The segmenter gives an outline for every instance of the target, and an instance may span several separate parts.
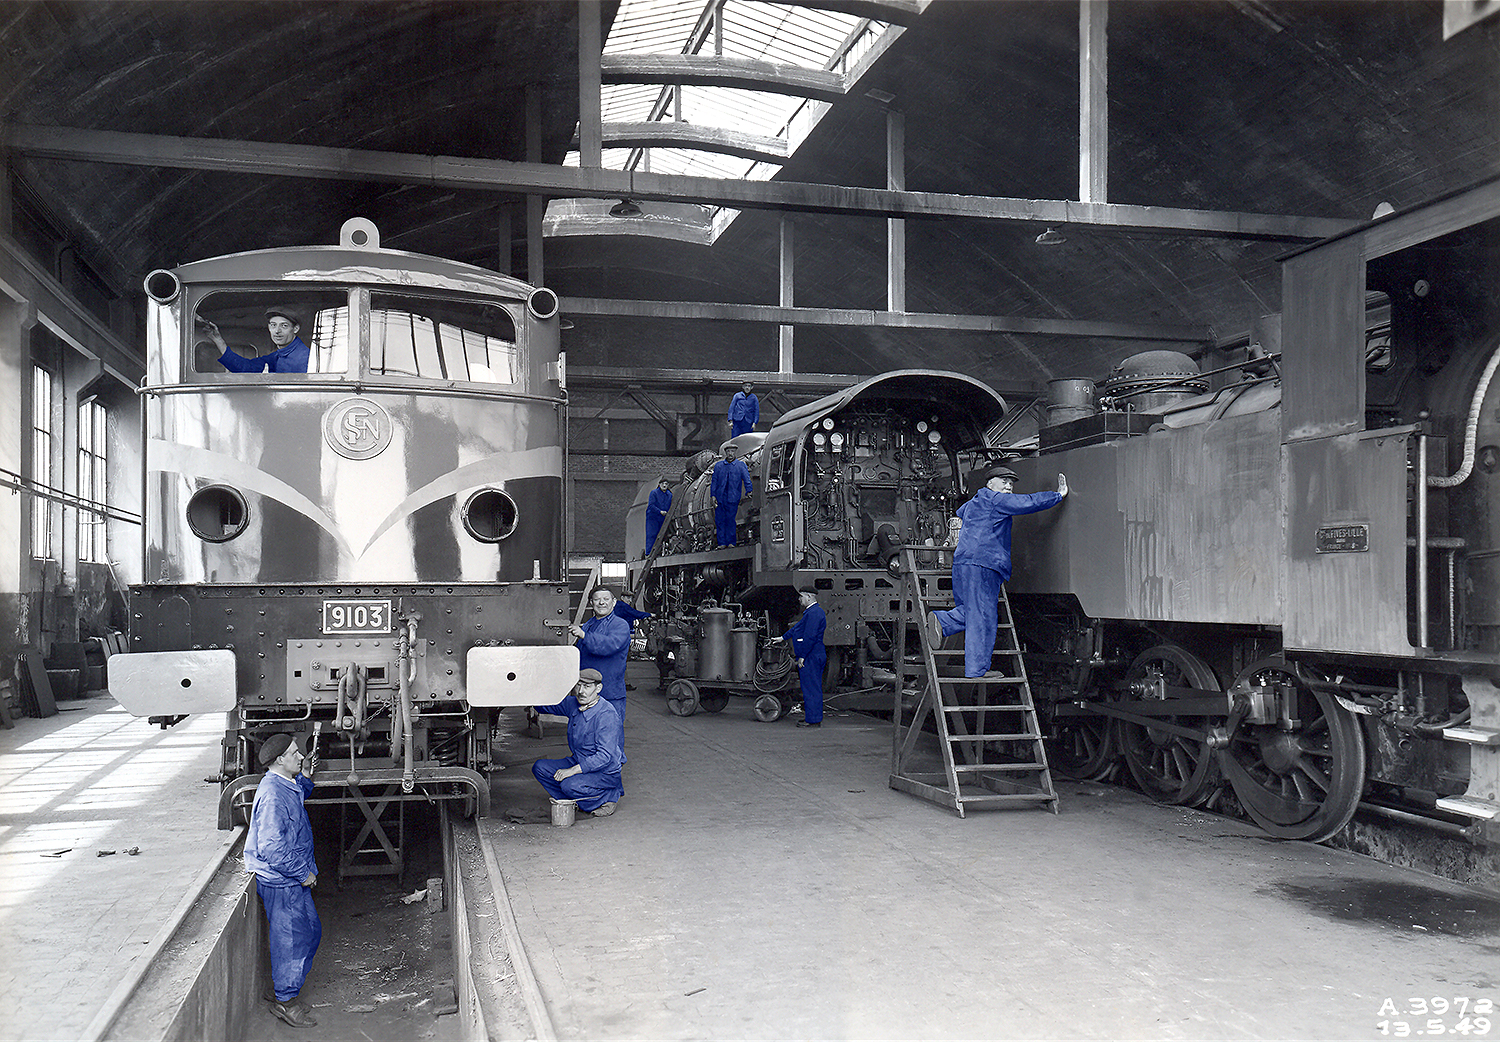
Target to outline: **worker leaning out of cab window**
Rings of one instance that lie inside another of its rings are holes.
[[[222,352],[217,361],[234,373],[307,373],[311,349],[300,337],[300,319],[295,311],[283,305],[266,309],[267,328],[273,347],[271,352],[250,359],[230,349],[216,325],[210,321],[203,323],[216,347]]]

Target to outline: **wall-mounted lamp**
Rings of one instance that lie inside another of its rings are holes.
[[[1067,241],[1065,236],[1049,227],[1042,233],[1037,236],[1035,240],[1037,244],[1046,246],[1059,245]]]
[[[632,200],[625,198],[619,203],[611,207],[608,212],[610,216],[620,218],[628,218],[642,216],[642,210]]]

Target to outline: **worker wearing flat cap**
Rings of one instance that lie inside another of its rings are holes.
[[[534,707],[538,714],[566,716],[568,720],[567,734],[570,756],[564,758],[538,759],[533,766],[533,774],[553,800],[576,800],[579,809],[601,818],[612,814],[623,795],[623,721],[614,706],[602,697],[603,677],[596,669],[581,669],[574,691],[556,705]]]
[[[204,323],[212,340],[222,353],[218,360],[229,371],[241,373],[307,373],[311,349],[300,337],[300,317],[295,311],[284,306],[275,306],[265,310],[267,326],[273,349],[270,353],[253,358],[247,358],[230,349],[215,324],[208,322]]]
[[[961,522],[953,559],[952,578],[955,606],[952,610],[929,612],[927,624],[931,641],[937,647],[947,635],[964,632],[965,677],[980,677],[990,674],[998,628],[998,600],[1001,587],[1011,576],[1011,534],[1013,517],[1049,509],[1061,502],[1069,494],[1065,474],[1058,474],[1057,491],[1015,494],[1016,472],[999,463],[981,472],[984,484],[969,501],[960,506],[956,512]]]
[[[261,744],[257,760],[268,769],[256,790],[244,847],[244,868],[256,876],[256,886],[267,916],[273,991],[265,996],[274,1015],[294,1027],[313,1027],[317,1022],[298,998],[321,939],[321,924],[311,895],[317,879],[312,832],[304,801],[313,792],[316,761],[304,756],[291,734],[277,732]]]

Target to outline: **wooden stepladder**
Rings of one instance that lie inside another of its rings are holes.
[[[999,624],[992,676],[964,678],[962,636],[954,636],[936,646],[927,628],[927,613],[952,607],[951,570],[952,548],[906,546],[901,549],[903,588],[896,651],[897,672],[890,786],[951,808],[963,818],[966,809],[1040,804],[1057,813],[1057,799],[1005,589],[1001,589],[998,607]],[[903,723],[902,692],[908,681],[919,683],[925,678],[925,686],[909,723]],[[935,724],[938,756],[931,755],[931,740],[922,741],[928,718]],[[920,656],[908,654],[909,634],[916,632]],[[918,568],[917,554],[934,567]]]

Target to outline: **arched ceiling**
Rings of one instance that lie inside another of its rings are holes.
[[[540,118],[534,158],[560,165],[578,121],[578,5],[572,0],[336,3],[16,0],[0,6],[0,110],[15,124],[523,162],[528,89]],[[1444,40],[1440,0],[1135,0],[1113,2],[1107,24],[1109,203],[1365,221],[1381,201],[1402,209],[1500,171],[1500,18],[1487,19]],[[782,170],[782,181],[885,188],[886,104],[903,114],[908,190],[1042,200],[1079,198],[1079,6],[1070,0],[934,0],[819,124]],[[348,216],[375,219],[386,245],[525,272],[525,200],[518,192],[55,160],[19,150],[9,156],[22,192],[81,242],[92,264],[121,292],[136,293],[145,271],[207,256],[267,246],[331,242]],[[1227,341],[1281,306],[1277,256],[1296,243],[1065,225],[1061,246],[1035,244],[1046,223],[954,217],[906,220],[907,311],[1196,328]],[[544,281],[565,297],[777,304],[782,215],[748,209],[711,245],[614,234],[547,239]],[[797,370],[856,374],[916,366],[961,370],[1000,386],[1105,374],[1123,355],[1162,344],[1101,336],[804,325],[795,332]],[[775,370],[778,360],[777,326],[578,315],[567,344],[571,366]],[[792,216],[795,305],[873,311],[886,309],[886,220],[800,212]],[[618,5],[602,5],[606,32]]]

